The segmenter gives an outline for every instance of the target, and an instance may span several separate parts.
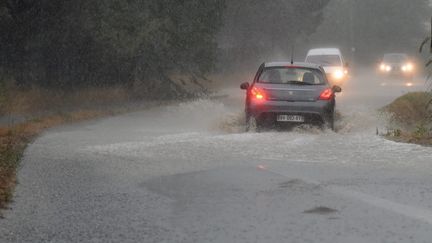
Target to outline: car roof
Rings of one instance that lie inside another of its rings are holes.
[[[288,67],[290,66],[295,67],[310,68],[317,69],[321,69],[320,65],[314,64],[313,63],[297,62],[292,63],[290,62],[266,62],[265,64],[264,62],[264,67],[268,68],[275,67]]]
[[[384,56],[388,56],[392,55],[399,56],[409,56],[407,54],[403,53],[385,53]]]
[[[337,48],[315,48],[317,49],[313,49],[309,50],[308,54],[307,54],[308,56],[313,55],[341,55],[341,51]]]

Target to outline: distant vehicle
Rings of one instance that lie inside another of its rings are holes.
[[[415,72],[415,67],[414,62],[410,59],[408,55],[403,53],[388,53],[383,56],[382,60],[379,65],[379,70],[381,74],[388,75],[395,75],[411,79],[414,76]]]
[[[345,61],[343,56],[341,52],[338,48],[320,48],[316,49],[312,49],[308,51],[305,61],[308,63],[312,63],[320,65],[324,68],[326,74],[328,79],[332,84],[336,84],[341,85],[345,83],[348,78],[348,65]]]
[[[240,85],[241,89],[247,90],[245,107],[247,126],[247,130],[260,129],[262,126],[279,123],[306,123],[317,124],[334,130],[335,93],[340,92],[342,89],[338,86],[331,87],[327,79],[323,68],[317,64],[303,63],[273,62],[275,63],[263,63],[259,68],[254,80],[251,85],[247,82]]]

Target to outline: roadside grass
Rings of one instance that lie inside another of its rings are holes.
[[[14,86],[6,87],[8,91],[0,96],[0,114],[12,116],[27,116],[32,117],[39,114],[44,115],[48,113],[57,113],[74,109],[83,108],[99,108],[100,106],[104,106],[116,104],[121,104],[130,101],[132,96],[126,88],[121,87],[99,88],[91,88],[72,91],[37,88],[30,88],[22,90]]]
[[[390,118],[388,130],[384,135],[385,137],[394,141],[412,143],[423,145],[432,146],[432,111],[429,103],[432,99],[432,94],[427,92],[413,92],[404,95],[398,98],[390,104],[380,110],[388,114]]]
[[[21,130],[22,128],[17,126],[17,127],[0,128],[0,208],[3,209],[6,207],[6,203],[12,200],[13,191],[16,181],[15,173],[19,162],[28,142],[31,141],[32,137],[29,133]]]
[[[39,89],[33,88],[34,89],[21,90],[14,88],[9,88],[7,93],[3,93],[0,99],[0,116],[7,119],[0,120],[0,209],[5,209],[7,205],[12,199],[14,188],[17,182],[16,175],[20,160],[27,145],[46,129],[63,124],[81,121],[144,109],[149,106],[154,106],[162,102],[147,102],[134,100],[126,89],[119,87],[112,88],[92,89],[80,90],[71,92]],[[14,121],[13,117],[19,117],[18,121]]]

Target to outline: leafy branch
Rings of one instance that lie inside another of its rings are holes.
[[[421,44],[419,50],[420,53],[422,53],[426,47],[427,44],[430,43],[429,51],[429,55],[428,60],[427,60],[425,65],[428,70],[427,79],[429,81],[431,81],[432,77],[432,17],[431,20],[431,32],[430,36],[426,37],[422,43]]]
[[[431,32],[430,36],[426,37],[420,46],[419,51],[421,53],[423,52],[427,44],[430,43],[429,54],[428,58],[425,65],[427,72],[426,82],[432,82],[432,17],[431,20]],[[427,102],[426,107],[427,111],[432,105],[432,99],[431,99]],[[429,112],[428,117],[430,120],[432,117],[432,112]],[[430,91],[432,94],[432,89]],[[431,86],[428,87],[431,87],[432,85]]]

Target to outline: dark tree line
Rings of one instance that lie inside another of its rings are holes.
[[[346,50],[356,47],[356,56],[366,59],[380,51],[396,51],[404,49],[415,49],[425,29],[424,19],[431,11],[427,0],[384,0],[380,1],[370,0],[275,0],[269,1],[251,0],[52,0],[0,0],[0,75],[5,76],[21,85],[34,85],[59,88],[69,88],[86,86],[123,85],[140,84],[147,87],[148,91],[179,89],[178,84],[169,78],[174,75],[187,75],[192,78],[200,77],[213,70],[216,63],[221,67],[234,66],[244,63],[255,64],[264,60],[289,58],[293,44],[302,46],[325,45],[338,45]]]
[[[252,58],[256,60],[281,50],[288,51],[294,41],[303,35],[310,35],[321,21],[321,10],[329,0],[280,0],[268,1],[246,0],[59,0],[1,0],[0,5],[0,71],[7,74],[19,84],[66,88],[80,87],[89,85],[98,86],[118,84],[130,85],[140,82],[151,90],[176,88],[176,83],[169,79],[170,74],[186,74],[193,78],[202,76],[212,70],[216,62],[231,64]]]
[[[55,0],[1,0],[0,5],[0,70],[21,85],[35,85],[60,88],[69,88],[87,86],[100,86],[118,84],[130,85],[136,82],[145,82],[150,87],[175,85],[169,78],[170,73],[186,73],[196,77],[210,71],[214,64],[217,44],[214,37],[221,25],[224,0]]]

